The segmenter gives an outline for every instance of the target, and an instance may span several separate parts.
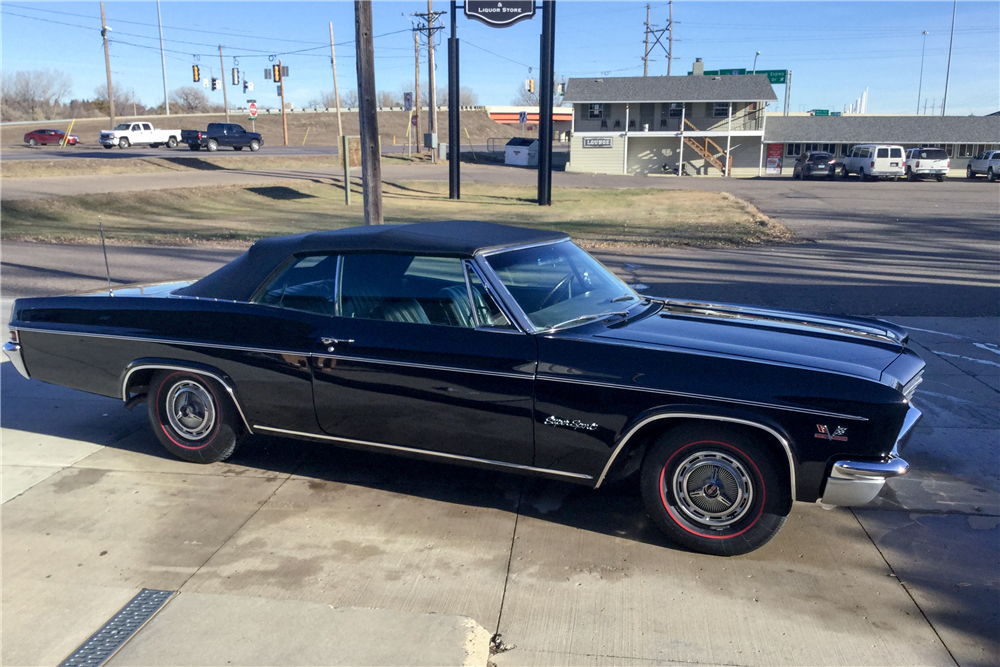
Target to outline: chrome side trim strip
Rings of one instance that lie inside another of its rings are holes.
[[[599,478],[595,488],[600,487],[616,458],[633,435],[644,426],[654,421],[673,418],[688,418],[737,423],[760,429],[768,433],[776,439],[784,449],[788,463],[790,477],[791,495],[792,500],[796,500],[796,482],[794,462],[788,441],[780,434],[766,425],[742,419],[693,413],[663,413],[648,417],[637,424],[621,439],[607,463]]]
[[[3,350],[18,372],[26,379],[30,379],[30,375],[27,370],[23,360],[21,349],[21,345],[9,341],[3,345]]]
[[[206,376],[215,380],[225,388],[237,409],[243,422],[247,429],[248,433],[253,434],[254,432],[249,423],[232,387],[224,380],[219,376],[214,373],[197,368],[180,365],[166,364],[140,364],[129,369],[124,378],[122,384],[122,399],[127,402],[128,398],[127,392],[128,382],[132,374],[138,370],[147,369],[182,370],[193,374]]]
[[[406,367],[449,372],[455,372],[498,377],[533,380],[534,374],[486,371],[474,369],[406,362],[400,362],[388,360],[382,360],[360,357],[316,353],[309,356],[355,362]]]
[[[18,327],[18,331],[27,331],[60,335],[66,335],[106,339],[135,341],[173,345],[210,348],[283,355],[312,356],[311,352],[235,346],[218,343],[207,343],[176,339],[166,339],[138,336],[122,336],[72,331],[66,331],[25,327]]]
[[[859,421],[869,421],[864,417],[800,408],[795,408],[773,404],[732,398],[728,398],[658,389],[592,381],[585,381],[573,380],[557,376],[539,374],[535,377],[539,380],[543,380],[608,388],[630,390],[658,394],[745,405],[786,411],[807,414]]]
[[[256,430],[319,440],[348,443],[375,448],[440,457],[455,460],[476,463],[567,477],[575,479],[587,480],[594,479],[590,475],[540,468],[519,464],[515,464],[460,455],[367,441],[287,430],[259,425],[255,425]]]

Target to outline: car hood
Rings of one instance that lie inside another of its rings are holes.
[[[619,325],[613,325],[596,335],[600,338],[676,350],[746,359],[851,375],[879,381],[884,369],[902,353],[907,339],[905,330],[881,320],[857,318],[838,318],[817,314],[756,308],[746,306],[672,300],[662,300],[660,309],[655,315],[626,320]]]

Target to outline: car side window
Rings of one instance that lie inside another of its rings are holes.
[[[131,126],[131,131],[140,131],[140,126],[139,124],[135,124]]]
[[[514,328],[510,321],[500,308],[494,298],[486,288],[475,269],[469,266],[467,270],[470,288],[475,304],[476,319],[480,328],[513,330]]]
[[[152,126],[151,125],[147,123],[143,123],[142,126],[144,131],[150,131],[152,130]]]
[[[340,315],[347,317],[471,328],[475,327],[475,320],[470,303],[464,268],[460,258],[370,253],[344,255],[342,265]]]
[[[251,299],[252,302],[320,314],[329,315],[336,315],[336,292],[338,261],[338,256],[322,254],[294,258],[284,269]]]

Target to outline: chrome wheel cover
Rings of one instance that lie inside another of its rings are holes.
[[[677,466],[672,477],[672,494],[681,510],[690,521],[713,528],[728,526],[745,517],[755,499],[752,479],[741,462],[728,454],[719,451],[701,450],[690,455]]]
[[[171,387],[166,397],[165,406],[169,423],[176,433],[187,440],[201,440],[211,433],[216,423],[216,411],[213,396],[207,388],[195,381],[181,381]]]

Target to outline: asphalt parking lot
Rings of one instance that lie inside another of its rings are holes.
[[[636,490],[624,484],[599,490],[255,436],[227,462],[200,467],[168,458],[151,432],[141,407],[130,414],[118,402],[22,379],[6,360],[0,366],[3,527],[3,665],[59,664],[143,588],[177,592],[109,665],[320,664],[523,664],[862,665],[1000,665],[1000,329],[998,325],[997,188],[983,183],[811,183],[682,179],[684,187],[720,188],[743,196],[796,231],[803,243],[760,249],[671,249],[657,252],[601,253],[601,260],[651,293],[890,317],[906,327],[929,368],[914,401],[926,415],[904,455],[914,468],[864,508],[826,510],[798,503],[778,537],[759,551],[729,560],[694,554],[670,544],[645,517]],[[102,288],[104,266],[98,247],[3,244],[3,317],[15,296]],[[116,282],[202,275],[237,254],[236,249],[108,248]],[[483,169],[466,172],[486,181],[534,174]],[[640,186],[677,187],[678,179],[640,179]],[[586,179],[561,173],[565,185]]]

